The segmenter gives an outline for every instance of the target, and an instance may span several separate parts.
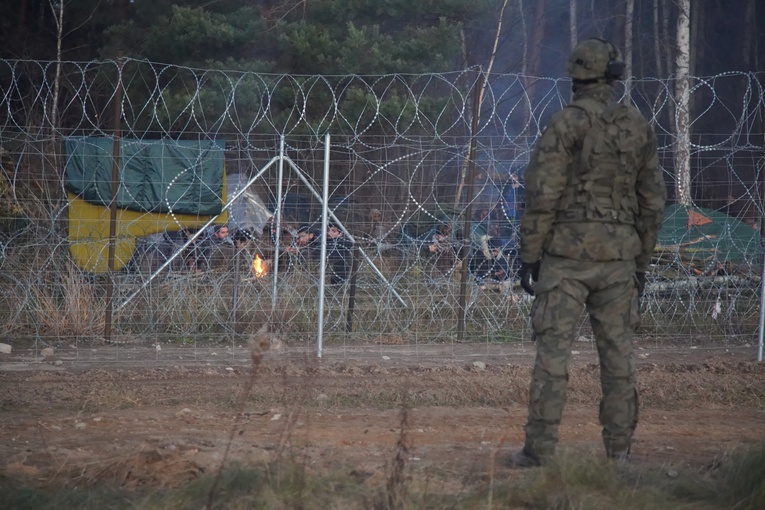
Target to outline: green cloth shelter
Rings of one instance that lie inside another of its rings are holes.
[[[142,212],[202,215],[215,215],[221,213],[224,191],[224,142],[212,140],[174,140],[168,139],[154,140],[120,139],[117,202],[117,208]],[[114,139],[104,137],[71,137],[66,139],[65,188],[71,193],[91,204],[109,206],[112,195],[112,184]]]
[[[655,251],[656,256],[665,256],[669,253],[677,253],[683,261],[696,265],[715,265],[719,263],[726,263],[760,265],[762,260],[761,233],[739,219],[711,209],[674,204],[668,207]]]

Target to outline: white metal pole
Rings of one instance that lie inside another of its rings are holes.
[[[326,264],[326,252],[328,221],[329,170],[330,152],[330,135],[328,132],[325,136],[324,167],[322,203],[322,224],[321,245],[320,268],[319,295],[318,327],[317,336],[317,357],[322,358],[323,338],[324,300],[325,290]]]
[[[359,248],[362,254],[367,261],[370,267],[385,284],[391,292],[406,309],[408,306],[401,296],[396,291],[392,284],[390,284],[382,273],[363,250],[356,242],[355,238],[350,234],[343,224],[332,211],[328,210],[328,215],[342,230],[347,238]],[[312,182],[307,179],[293,161],[285,157],[287,163],[307,188],[320,203],[323,197],[313,188]]]
[[[274,227],[275,231],[273,232],[274,238],[273,280],[272,289],[272,313],[276,310],[277,292],[278,265],[281,236],[281,218],[282,204],[284,157],[285,139],[282,134],[280,141],[277,188],[277,196]]]

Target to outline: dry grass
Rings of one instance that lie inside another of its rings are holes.
[[[160,275],[138,293],[138,297],[114,316],[115,332],[152,335],[163,341],[181,338],[214,344],[223,334],[237,334],[247,330],[272,310],[273,287],[270,279],[255,280],[244,268],[236,278],[230,263],[203,273],[167,272]],[[41,230],[40,236],[11,248],[3,261],[6,292],[0,299],[0,315],[15,332],[62,339],[87,337],[101,332],[105,307],[103,277],[86,274],[74,267],[65,244]],[[349,288],[326,288],[325,331],[328,343],[354,341],[386,335],[411,338],[420,343],[439,342],[455,340],[460,313],[460,285],[456,280],[424,274],[419,265],[398,267],[390,280],[407,305],[403,306],[366,264],[362,264],[358,277],[355,298],[352,335],[345,335]],[[713,319],[708,312],[718,295],[706,290],[691,301],[656,297],[645,309],[642,331],[658,344],[749,341],[757,329],[759,297],[753,289],[743,288],[735,293],[724,293],[722,316]],[[528,317],[531,302],[518,290],[479,288],[470,284],[463,340],[502,344],[527,341],[531,334]],[[316,329],[318,310],[317,267],[310,265],[288,269],[279,275],[278,302],[273,309],[287,311],[280,319],[289,337],[300,338],[311,335]],[[123,271],[116,275],[115,296],[118,303],[143,285],[149,273]],[[589,327],[583,320],[576,335],[589,335]],[[239,297],[234,312],[234,293]]]
[[[105,303],[98,295],[93,283],[86,280],[83,274],[75,269],[72,265],[68,263],[66,271],[59,274],[57,279],[53,282],[42,285],[35,285],[31,287],[33,298],[33,312],[38,322],[38,327],[48,335],[56,337],[76,337],[96,335],[102,333],[104,326]]]
[[[714,488],[708,487],[702,481],[699,485],[707,489],[710,500],[729,508],[745,510],[752,510],[765,508],[765,458],[765,442],[751,448],[743,449],[732,452],[723,459],[719,465],[713,466],[712,476],[714,481]],[[693,492],[691,496],[697,495]]]
[[[581,452],[565,451],[557,456],[551,464],[533,472],[526,478],[513,477],[498,489],[493,498],[505,501],[502,507],[582,509],[689,509],[722,509],[757,510],[765,508],[765,480],[761,477],[765,470],[765,442],[751,449],[732,451],[715,467],[708,472],[689,471],[681,467],[665,466],[647,468],[628,465],[617,465]]]
[[[7,477],[0,477],[0,492],[5,508],[70,509],[131,508],[151,510],[158,509],[198,509],[202,500],[214,490],[216,494],[209,507],[215,509],[262,508],[266,509],[305,508],[435,509],[514,508],[609,510],[615,508],[627,510],[650,509],[662,510],[719,509],[758,510],[765,507],[765,443],[745,451],[732,451],[710,470],[701,472],[671,466],[641,467],[614,464],[579,451],[562,451],[546,467],[524,471],[500,471],[491,482],[464,487],[460,494],[450,496],[428,491],[427,484],[410,483],[403,474],[395,469],[386,483],[375,486],[360,482],[353,472],[341,468],[329,473],[317,473],[306,470],[304,463],[289,455],[255,469],[234,465],[222,470],[216,478],[199,478],[179,488],[166,491],[125,490],[104,482],[86,488],[64,487],[39,489]],[[122,463],[112,463],[105,468],[113,479],[130,467]]]

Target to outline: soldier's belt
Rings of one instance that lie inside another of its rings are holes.
[[[556,211],[555,223],[584,222],[595,222],[610,223],[628,225],[635,225],[634,215],[624,211],[611,210],[604,213],[594,210],[572,209]]]

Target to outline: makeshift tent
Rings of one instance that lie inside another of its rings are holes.
[[[226,201],[223,143],[211,141],[135,140],[120,140],[120,153],[118,169],[117,213],[114,269],[119,270],[126,265],[135,250],[135,238],[165,231],[176,231],[185,228],[199,228],[220,212]],[[112,194],[113,139],[85,137],[66,139],[65,186],[69,203],[68,209],[70,252],[78,266],[90,272],[103,273],[108,270],[108,257],[110,214],[109,206]],[[226,223],[228,218],[226,213],[218,215],[217,223]]]
[[[761,264],[760,232],[749,226],[739,219],[711,209],[678,205],[671,205],[667,209],[657,245],[653,254],[661,261],[670,261],[679,259],[681,263],[693,268],[695,272],[704,274],[717,270],[720,265],[727,262],[737,264]]]
[[[230,214],[229,227],[234,230],[246,231],[252,234],[260,234],[268,223],[273,214],[265,205],[263,201],[252,186],[243,191],[236,200],[234,200],[229,210]],[[227,179],[230,195],[234,196],[241,191],[244,186],[248,183],[249,179],[246,175],[239,173],[230,175]]]

